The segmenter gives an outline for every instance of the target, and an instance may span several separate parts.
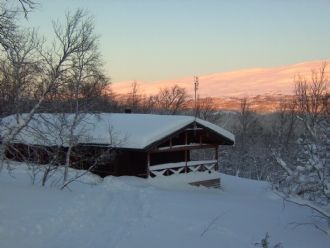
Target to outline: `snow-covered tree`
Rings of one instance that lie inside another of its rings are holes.
[[[284,177],[280,180],[276,181],[276,189],[287,199],[302,205],[309,206],[330,220],[330,173],[329,150],[329,94],[328,90],[329,86],[329,78],[327,75],[326,62],[317,70],[313,70],[310,78],[298,76],[295,82],[296,89],[295,92],[295,115],[303,130],[299,138],[296,142],[297,152],[287,155],[280,149],[274,152],[274,156],[278,164],[284,169],[285,173]]]

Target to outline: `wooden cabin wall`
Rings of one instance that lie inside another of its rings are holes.
[[[204,129],[199,129],[195,131],[193,130],[182,131],[181,133],[171,137],[171,143],[169,139],[160,144],[158,147],[168,147],[172,145],[173,146],[182,145],[186,144],[186,140],[188,144],[194,144],[198,143],[209,144],[216,144],[220,141],[215,140],[212,135],[211,135]]]
[[[200,143],[200,141],[205,144],[219,144],[217,145],[225,144],[224,140],[218,138],[205,128],[199,125],[196,127],[200,129],[195,130],[189,129],[191,130],[184,130],[176,135],[172,137],[172,144],[173,146],[177,145],[181,145],[185,144],[186,138],[187,135],[187,143]],[[170,143],[168,139],[166,142],[159,146],[169,146]],[[189,127],[193,129],[193,126]]]
[[[119,176],[127,175],[130,176],[134,176],[147,177],[148,170],[147,165],[147,153],[142,151],[119,150],[116,155],[116,157],[114,163],[114,175]]]
[[[88,169],[96,160],[98,161],[95,167],[90,171],[103,177],[110,175],[119,176],[127,175],[128,176],[139,176],[143,177],[147,176],[147,153],[142,151],[138,151],[122,149],[115,149],[103,147],[91,146],[80,146],[74,148],[71,160],[72,167],[79,169]]]
[[[26,145],[18,144],[12,144],[6,148],[5,155],[6,158],[12,160],[16,161],[21,162],[26,160],[26,157],[28,153],[28,148]]]
[[[58,147],[39,146],[35,145],[17,144],[11,144],[6,150],[5,155],[6,153],[6,158],[12,160],[22,162],[26,161],[38,164],[47,164],[51,162],[55,165],[64,164],[65,158],[66,148]]]
[[[94,173],[102,177],[114,174],[114,166],[113,162],[115,159],[115,151],[111,148],[98,146],[79,145],[81,146],[76,146],[72,149],[72,153],[70,159],[70,166],[76,169],[89,170]]]
[[[115,150],[103,147],[91,146],[77,146],[73,148],[70,160],[71,166],[76,169],[82,169],[87,170],[97,161],[96,166],[90,171],[103,177],[110,175],[120,176],[124,175],[141,176],[147,176],[147,153],[139,151],[119,150],[121,149]],[[38,164],[47,164],[51,162],[55,165],[64,164],[66,155],[67,148],[61,147],[30,146],[23,144],[12,144],[6,151],[6,158],[12,160],[21,162],[26,161]]]
[[[170,152],[150,153],[150,166],[159,164],[172,163],[181,162],[185,161],[185,151],[174,151]],[[189,160],[189,151],[187,151],[188,156],[187,157],[188,162]]]

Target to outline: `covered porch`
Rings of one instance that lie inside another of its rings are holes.
[[[225,142],[209,132],[210,131],[203,127],[195,124],[188,127],[173,135],[163,142],[152,147],[147,153],[147,157],[148,177],[154,178],[166,176],[167,177],[175,175],[189,175],[189,183],[192,185],[220,188],[219,161],[219,146]]]

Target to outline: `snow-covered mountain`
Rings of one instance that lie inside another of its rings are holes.
[[[309,76],[312,69],[318,69],[323,61],[311,61],[292,65],[270,68],[255,68],[228,72],[224,72],[207,75],[199,75],[199,93],[201,97],[235,97],[252,96],[268,94],[268,95],[277,94],[290,95],[293,91],[293,82],[295,77],[299,74],[303,76]],[[189,94],[193,94],[193,85],[194,80],[192,76],[182,78],[152,82],[136,81],[138,83],[140,91],[146,94],[156,94],[160,88],[167,87],[176,84],[186,88]],[[129,93],[133,80],[130,81],[120,82],[114,82],[111,86],[113,91],[120,94]],[[329,73],[330,71],[330,67],[328,67]]]

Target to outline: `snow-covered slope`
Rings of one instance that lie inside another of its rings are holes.
[[[310,225],[304,225],[297,227],[289,223],[313,223],[317,221],[310,210],[287,203],[283,205],[283,201],[272,193],[267,183],[258,182],[222,175],[223,190],[199,188],[180,184],[180,177],[160,180],[149,180],[130,177],[107,177],[103,181],[96,177],[88,176],[83,179],[94,182],[93,186],[76,182],[70,186],[71,191],[67,190],[62,191],[49,187],[43,188],[31,185],[25,170],[17,168],[10,177],[5,170],[0,175],[0,247],[52,248],[127,247],[158,247],[162,248],[177,247],[236,247],[252,247],[269,233],[272,246],[280,242],[286,247],[329,247],[330,237],[318,231]]]

